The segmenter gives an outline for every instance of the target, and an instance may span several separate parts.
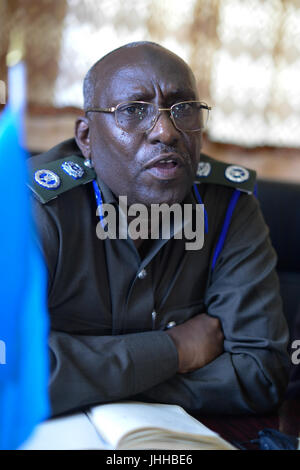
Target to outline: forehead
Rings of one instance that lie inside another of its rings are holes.
[[[192,72],[185,62],[174,54],[164,49],[139,47],[125,49],[114,55],[104,62],[97,72],[96,101],[106,101],[110,98],[118,102],[125,100],[148,100],[156,98],[159,94],[162,99],[176,98],[181,99],[195,99],[197,95],[196,83]]]

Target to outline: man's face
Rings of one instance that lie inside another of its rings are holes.
[[[108,186],[116,196],[127,195],[128,204],[142,203],[148,206],[152,203],[165,203],[170,204],[183,201],[193,182],[200,156],[201,140],[201,132],[184,132],[176,129],[170,118],[169,112],[161,112],[153,129],[143,133],[133,132],[128,133],[117,126],[114,114],[100,113],[89,113],[90,142],[91,156],[96,173]],[[124,49],[109,59],[102,65],[98,75],[95,107],[111,107],[127,101],[144,101],[154,103],[163,108],[168,108],[179,101],[197,100],[197,93],[194,78],[190,70],[179,58],[165,50],[148,47],[137,47]]]

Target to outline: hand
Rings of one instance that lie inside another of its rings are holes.
[[[201,313],[181,324],[165,332],[171,337],[174,342],[178,352],[178,361],[179,359],[178,372],[181,373],[190,372],[204,366],[223,353],[224,337],[220,322],[217,318],[209,316],[205,313]]]

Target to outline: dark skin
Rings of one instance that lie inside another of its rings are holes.
[[[89,113],[87,117],[78,118],[76,124],[76,141],[85,158],[92,160],[96,173],[107,185],[116,196],[127,195],[128,204],[143,203],[148,207],[154,203],[158,204],[165,203],[170,204],[182,202],[190,190],[194,180],[201,150],[201,132],[186,133],[176,129],[168,112],[161,112],[155,126],[150,131],[142,133],[127,133],[116,125],[114,115],[102,113]],[[133,48],[122,48],[109,56],[97,67],[97,83],[95,91],[95,107],[111,107],[125,101],[137,100],[155,103],[164,109],[180,101],[197,100],[198,96],[195,79],[189,67],[178,57],[166,49],[151,45],[141,45]],[[192,371],[204,366],[223,353],[223,336],[219,320],[203,312],[182,324],[165,332],[172,338],[178,353],[178,372],[183,373]],[[151,161],[166,155],[177,161],[177,170],[173,177],[166,178],[159,177],[151,170]]]

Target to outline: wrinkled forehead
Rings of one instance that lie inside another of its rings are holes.
[[[197,99],[197,90],[195,78],[191,70],[184,61],[174,54],[166,49],[153,47],[137,47],[133,48],[123,49],[105,59],[100,65],[97,71],[97,76],[95,94],[95,101],[100,105],[114,105],[120,102],[130,100],[141,100],[148,101],[156,98],[160,98],[165,101],[174,99],[181,100]]]

